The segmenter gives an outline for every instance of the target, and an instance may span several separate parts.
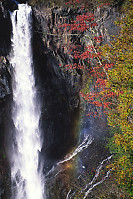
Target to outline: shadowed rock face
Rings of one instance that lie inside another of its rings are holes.
[[[73,80],[70,74],[64,74],[59,67],[59,62],[56,58],[56,54],[55,56],[52,51],[56,51],[56,47],[52,50],[48,49],[47,45],[43,41],[41,31],[42,33],[42,28],[34,14],[33,19],[33,53],[34,65],[35,69],[36,82],[38,86],[38,94],[41,101],[42,109],[42,114],[40,123],[42,131],[42,135],[44,138],[44,142],[42,150],[42,155],[44,160],[44,155],[47,160],[47,165],[51,164],[53,160],[61,159],[77,142],[77,137],[74,131],[74,125],[75,121],[78,116],[79,104],[79,98],[78,94],[79,90],[79,87],[74,87],[76,86],[71,84]],[[75,82],[80,81],[80,79],[75,78]],[[47,25],[46,21],[43,21],[43,24]]]
[[[5,56],[9,54],[11,46],[11,36],[12,28],[10,18],[9,12],[6,10],[5,9],[4,4],[3,6],[1,2],[0,5],[0,25],[1,29],[0,34],[0,56],[3,55],[1,56]]]
[[[10,187],[9,166],[7,157],[6,152],[7,147],[5,141],[7,137],[5,128],[8,124],[7,125],[6,110],[6,104],[8,100],[8,96],[11,92],[10,87],[10,75],[7,68],[9,65],[9,63],[6,57],[9,53],[11,48],[11,34],[12,28],[11,24],[10,17],[8,10],[6,10],[4,2],[0,2],[0,198],[6,198],[8,199],[10,194]],[[8,115],[10,111],[8,109]]]
[[[79,98],[78,94],[79,88],[74,86],[74,81],[77,83],[76,76],[72,79],[70,74],[64,75],[59,68],[58,61],[53,53],[53,47],[50,51],[42,40],[42,35],[38,32],[38,28],[42,29],[42,24],[38,22],[35,16],[33,16],[33,54],[35,70],[36,79],[36,83],[38,86],[38,94],[41,100],[42,108],[42,115],[40,124],[42,129],[42,133],[45,140],[45,144],[43,145],[42,154],[47,154],[47,158],[56,159],[63,157],[70,149],[76,142],[76,137],[74,133],[73,126],[75,114],[77,115],[79,103]],[[3,1],[0,5],[0,25],[2,28],[0,32],[0,54],[1,58],[0,73],[0,98],[3,98],[4,101],[6,96],[11,93],[10,88],[10,75],[8,69],[10,70],[8,63],[8,59],[5,57],[9,55],[11,48],[11,38],[12,28],[9,11],[12,11],[17,8],[17,1]],[[21,3],[25,3],[25,1],[18,1]],[[53,45],[52,40],[50,45]],[[81,80],[78,78],[78,82]],[[46,20],[46,25],[48,25]],[[56,45],[55,48],[56,51]]]
[[[41,152],[47,154],[47,159],[59,159],[63,157],[70,149],[76,142],[75,136],[72,132],[73,127],[74,119],[77,113],[79,102],[78,94],[82,84],[82,73],[79,71],[75,71],[73,75],[67,71],[63,72],[59,65],[60,62],[66,64],[71,63],[71,59],[68,55],[68,47],[63,50],[62,46],[65,46],[65,42],[66,44],[71,46],[72,36],[67,35],[67,31],[62,33],[58,26],[63,23],[69,23],[69,19],[74,17],[75,14],[83,14],[78,9],[73,11],[72,9],[68,8],[64,8],[56,7],[51,9],[44,6],[37,6],[33,8],[33,53],[37,85],[39,85],[39,93],[42,103],[42,112],[41,125],[45,143],[42,150],[47,152]],[[111,38],[110,39],[110,34],[115,33],[116,35],[117,30],[114,24],[114,20],[116,19],[118,13],[115,8],[106,7],[106,9],[95,10],[95,14],[96,18],[98,22],[98,26],[96,27],[97,35],[104,35],[105,42],[109,43]],[[98,20],[102,18],[104,19],[98,21]]]
[[[79,86],[75,86],[76,84],[80,85],[80,76],[76,77],[76,75],[72,77],[70,73],[64,74],[59,68],[59,62],[56,58],[57,55],[53,54],[54,49],[56,52],[56,45],[51,42],[52,49],[50,50],[44,42],[42,36],[38,30],[41,30],[42,24],[38,22],[36,17],[37,16],[33,15],[33,51],[34,67],[36,79],[36,83],[38,88],[38,95],[40,99],[42,107],[42,112],[40,124],[42,131],[42,139],[44,139],[44,142],[41,155],[47,159],[47,164],[53,164],[53,160],[61,159],[77,142],[77,137],[75,133],[74,124],[77,117],[78,119],[79,102],[79,98],[78,94],[79,90]],[[5,120],[8,120],[8,124],[7,128],[3,130],[2,125],[6,125],[2,119],[0,123],[0,128],[3,133],[1,135],[1,141],[4,145],[5,132],[7,129],[8,133],[12,123],[10,116],[11,112],[7,109],[11,109],[11,97],[9,97],[8,105],[3,106],[2,102],[6,101],[6,95],[9,95],[11,93],[10,84],[10,67],[8,64],[8,60],[7,58],[10,52],[11,46],[11,37],[12,27],[8,10],[12,11],[17,8],[17,4],[12,1],[4,1],[0,8],[0,16],[1,18],[0,22],[3,29],[0,33],[0,41],[1,39],[0,48],[1,61],[0,70],[0,98],[3,98],[1,103],[0,103],[3,107],[4,111],[7,110],[7,113],[5,116]],[[66,59],[64,53],[62,59]],[[2,112],[0,112],[0,113],[2,117]],[[47,20],[45,23],[47,24]]]
[[[76,134],[74,131],[74,124],[78,117],[79,105],[79,91],[82,85],[82,74],[80,71],[76,71],[72,74],[66,70],[64,71],[59,67],[59,63],[67,64],[72,62],[71,58],[68,54],[68,48],[63,49],[62,47],[67,43],[67,45],[71,45],[71,41],[75,39],[71,36],[67,35],[67,32],[60,32],[58,26],[63,23],[68,23],[70,18],[73,18],[75,14],[83,14],[78,9],[73,11],[73,9],[56,7],[51,9],[47,7],[43,6],[37,6],[33,8],[33,53],[35,72],[36,78],[36,82],[38,86],[38,94],[41,100],[42,109],[42,113],[40,125],[42,130],[42,134],[44,141],[41,155],[47,159],[48,166],[54,160],[61,159],[64,155],[70,151],[72,147],[76,144],[77,140]],[[116,19],[117,15],[117,9],[108,7],[105,9],[100,9],[95,11],[96,20],[104,18],[98,22],[98,26],[96,27],[97,35],[105,34],[105,42],[109,43],[111,39],[109,35],[113,33],[117,34],[117,30],[114,24],[114,20]],[[77,38],[77,42],[79,42],[80,38]]]
[[[71,9],[64,8],[66,9],[57,8],[49,9],[45,7],[36,7],[34,9],[33,48],[36,79],[39,86],[40,84],[39,94],[42,101],[42,110],[41,124],[44,141],[42,152],[42,156],[46,158],[47,166],[50,167],[54,162],[54,160],[60,159],[75,145],[76,141],[72,128],[78,114],[78,108],[76,108],[79,103],[77,98],[80,85],[76,90],[75,85],[77,83],[81,85],[82,74],[76,73],[75,83],[73,83],[72,75],[68,73],[63,74],[61,69],[58,66],[60,62],[66,63],[71,58],[66,54],[69,52],[62,50],[61,45],[64,45],[65,41],[70,45],[71,37],[69,36],[65,36],[60,39],[60,33],[57,26],[61,23],[67,23],[67,19],[69,22],[69,17],[75,15]],[[94,139],[93,143],[82,153],[78,156],[80,164],[78,169],[79,175],[86,170],[87,172],[93,168],[96,168],[103,159],[109,155],[108,150],[104,148],[108,134],[108,129],[106,121],[106,117],[98,118],[86,118],[87,111],[91,111],[95,107],[87,107],[82,120],[81,121],[81,130],[80,128],[81,140],[85,134],[92,136]],[[95,14],[98,25],[96,28],[96,32],[97,36],[104,35],[105,43],[110,43],[111,38],[110,34],[117,34],[118,30],[114,24],[114,22],[119,13],[115,7],[114,8],[106,7],[106,9],[99,9],[95,10]],[[58,195],[56,198],[65,198],[68,192],[64,189],[69,185],[60,178],[61,174],[57,176],[53,174],[50,180],[48,179],[49,199],[55,198],[55,193],[58,188]],[[52,190],[51,185],[55,186],[56,190]],[[63,178],[68,175],[62,172]],[[58,181],[53,183],[53,179]],[[58,182],[62,184],[58,186]],[[70,101],[74,102],[72,105]],[[75,100],[73,97],[75,94]]]
[[[41,154],[41,158],[46,160],[48,168],[56,161],[64,157],[77,142],[76,127],[75,123],[79,116],[79,92],[82,82],[82,75],[79,70],[72,74],[67,71],[64,72],[59,66],[59,63],[67,64],[72,59],[68,56],[68,52],[62,49],[61,46],[66,42],[70,45],[71,38],[70,36],[62,37],[60,40],[58,29],[58,25],[63,22],[64,18],[62,16],[66,17],[66,21],[75,14],[71,9],[67,9],[55,8],[51,9],[43,7],[38,9],[34,7],[33,18],[33,35],[32,42],[33,50],[34,68],[36,80],[36,84],[38,88],[39,103],[42,105],[42,111],[40,123],[42,134],[43,145]],[[17,9],[17,4],[12,1],[4,1],[4,3],[0,5],[0,27],[2,27],[0,34],[0,56],[6,56],[9,54],[11,45],[11,36],[12,28],[9,14],[7,10],[11,10]],[[6,120],[11,120],[10,116],[10,103],[7,107],[6,101],[11,101],[11,99],[7,99],[7,95],[11,92],[8,88],[10,85],[10,76],[4,64],[0,69],[0,76],[1,75],[6,76],[7,83],[1,84],[3,81],[2,77],[0,80],[0,92],[4,90],[4,97],[0,99],[0,133],[0,149],[4,149],[5,130]],[[118,13],[114,8],[112,9],[108,8],[103,15],[103,10],[97,10],[95,14],[98,20],[104,15],[104,22],[102,21],[98,23],[97,34],[100,35],[104,32],[106,42],[110,42],[109,34],[117,33],[117,30],[114,25],[114,21]],[[92,145],[92,147],[88,153],[89,156],[94,153],[96,154],[96,163],[97,161],[97,154],[96,150],[99,150],[99,137],[104,136],[103,133],[97,134],[98,130],[93,128],[93,133],[98,141]],[[97,121],[92,122],[89,127],[87,125],[87,131],[90,131],[95,125]],[[87,159],[83,160],[83,164],[87,167],[88,163],[88,156]],[[7,108],[7,115],[3,116]],[[4,176],[0,182],[4,183]],[[25,3],[25,1],[18,0],[21,3]],[[98,153],[99,160],[100,162],[101,157]],[[85,124],[82,122],[84,128],[86,128]],[[98,124],[102,125],[100,122],[96,125],[98,129]],[[45,35],[48,31],[49,35]],[[86,124],[90,124],[88,120]],[[5,161],[5,165],[7,165],[7,161]],[[13,129],[11,126],[12,122],[9,126]],[[0,166],[0,173],[2,170]],[[7,199],[9,197],[3,196]],[[8,187],[5,189],[9,190]]]

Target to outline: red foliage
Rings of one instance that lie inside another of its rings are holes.
[[[71,46],[67,46],[67,48],[76,63],[72,64],[68,64],[64,66],[69,70],[70,69],[75,70],[73,69],[88,70],[88,76],[90,76],[94,77],[95,83],[93,87],[93,92],[89,92],[86,94],[80,91],[80,95],[91,104],[99,108],[102,107],[106,110],[107,109],[109,109],[112,104],[109,100],[117,95],[119,95],[112,92],[107,91],[106,85],[106,81],[107,77],[106,72],[114,65],[111,63],[106,63],[102,64],[98,61],[95,66],[94,66],[89,69],[86,67],[78,63],[82,63],[83,61],[90,63],[89,68],[92,60],[101,60],[101,52],[96,52],[95,47],[92,45],[83,46],[79,45],[69,45]],[[72,19],[70,23],[65,23],[58,26],[59,28],[64,29],[71,33],[72,34],[76,32],[79,34],[86,31],[87,30],[91,27],[93,28],[98,25],[95,23],[94,14],[92,13],[85,12],[85,6],[80,5],[80,7],[83,12],[83,14],[77,14],[74,20],[73,21]],[[94,36],[93,40],[95,44],[100,43],[103,41],[103,36]],[[71,4],[75,5],[76,4],[81,4],[81,0],[75,0],[71,1],[67,1],[66,5]],[[97,116],[101,116],[101,114],[90,112],[87,116],[93,115],[94,117]],[[106,3],[99,6],[100,7],[110,5],[110,3]],[[108,92],[102,92],[105,94],[101,95],[101,91],[105,91],[105,90]],[[108,112],[104,111],[105,115]]]
[[[102,40],[102,36],[98,36],[100,37],[94,37],[94,40],[97,40],[95,41],[100,43]]]
[[[102,4],[96,8],[100,7],[98,8],[100,8],[104,6],[111,5],[111,3],[105,3],[103,4]]]
[[[92,13],[88,13],[84,14],[84,13],[81,15],[77,15],[75,20],[71,21],[71,23],[67,24],[66,23],[64,24],[59,25],[58,27],[61,28],[67,28],[70,32],[74,30],[74,31],[78,31],[82,32],[86,31],[91,25],[91,27],[96,25],[95,23],[91,23],[94,21],[94,14]]]

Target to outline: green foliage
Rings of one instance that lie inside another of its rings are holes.
[[[107,108],[106,104],[111,102],[110,107],[107,112],[108,120],[109,125],[112,127],[112,133],[113,135],[109,142],[109,147],[112,153],[114,153],[114,162],[110,166],[114,171],[116,175],[116,179],[120,187],[124,187],[125,190],[132,196],[133,192],[132,187],[132,171],[133,160],[132,158],[133,152],[132,125],[133,121],[132,119],[133,105],[132,101],[133,97],[132,93],[133,83],[133,65],[132,67],[133,59],[133,4],[131,0],[127,0],[125,3],[125,6],[123,6],[123,18],[122,18],[116,22],[120,29],[119,36],[114,38],[111,44],[111,47],[107,45],[102,46],[102,55],[104,58],[103,62],[107,62],[106,61],[108,57],[109,63],[114,63],[114,66],[107,70],[104,69],[105,65],[98,61],[99,62],[97,67],[94,66],[93,71],[90,72],[95,75],[99,73],[99,76],[95,78],[91,77],[90,76],[86,82],[86,85],[83,91],[86,98],[90,98],[90,101],[95,102],[94,105],[102,106]],[[94,80],[98,82],[98,78],[100,80],[98,84],[99,86],[100,82],[102,87],[106,80],[106,89],[101,91],[99,87],[95,88],[96,91],[100,93],[100,97],[103,96],[103,101],[100,101],[99,94],[95,93],[91,93],[94,95],[87,95],[90,91],[90,85],[94,83]],[[31,5],[42,4],[50,4],[50,6],[60,5],[64,5],[64,3],[69,1],[61,0],[60,1],[54,0],[47,1],[39,0],[30,0]],[[89,1],[92,5],[101,6],[105,3],[114,3],[114,1],[109,1],[107,0],[102,2],[99,0],[95,1]],[[83,196],[81,192],[80,187],[75,198],[82,198]],[[92,54],[95,59],[102,60],[98,58],[98,54],[94,49]],[[104,98],[105,95],[110,94],[112,91],[115,95],[111,96],[113,97]],[[69,5],[65,5],[69,7],[74,5],[67,4]],[[103,68],[104,70],[104,74],[102,74]],[[100,66],[100,69],[96,69]],[[101,81],[103,76],[103,82]],[[104,198],[104,195],[100,197]],[[82,3],[86,1],[84,0]],[[81,28],[83,27],[81,24]],[[101,75],[101,79],[99,78]],[[81,59],[81,53],[80,56]]]
[[[132,185],[133,171],[133,140],[132,133],[133,127],[132,123],[133,123],[132,117],[133,107],[133,95],[132,91],[133,85],[133,34],[132,29],[133,31],[133,2],[128,0],[123,8],[124,13],[123,14],[123,18],[117,21],[116,23],[120,28],[120,32],[118,37],[114,37],[114,39],[110,46],[106,45],[102,48],[103,55],[108,58],[109,61],[114,63],[114,67],[108,72],[109,78],[107,81],[107,88],[115,93],[117,97],[116,97],[113,103],[112,109],[108,110],[108,121],[109,125],[113,127],[114,131],[114,137],[110,140],[109,145],[111,151],[115,153],[114,163],[111,165],[116,173],[117,179],[120,186],[125,188],[128,193],[133,197],[133,189]]]

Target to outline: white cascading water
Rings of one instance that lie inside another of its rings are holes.
[[[18,9],[11,13],[11,17],[13,30],[12,43],[12,48],[11,63],[13,68],[14,74],[14,80],[12,85],[13,89],[13,99],[14,103],[12,112],[12,116],[15,128],[14,137],[14,144],[12,158],[11,174],[13,190],[12,197],[14,199],[42,199],[45,197],[43,192],[44,188],[41,171],[38,169],[39,165],[39,152],[41,149],[41,143],[39,129],[39,124],[40,112],[39,107],[37,103],[36,96],[35,82],[33,73],[32,68],[32,61],[31,38],[31,13],[32,15],[31,7],[25,4],[18,5]]]

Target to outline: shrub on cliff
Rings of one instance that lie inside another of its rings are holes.
[[[132,115],[133,111],[133,92],[132,94],[133,85],[133,31],[132,33],[133,27],[133,1],[129,0],[127,0],[123,9],[123,17],[115,23],[120,27],[119,37],[114,37],[114,39],[111,43],[111,46],[105,45],[102,49],[103,55],[108,58],[109,61],[114,63],[113,68],[108,72],[109,78],[106,85],[108,89],[112,91],[117,94],[117,98],[114,99],[112,108],[108,112],[108,121],[109,125],[113,127],[114,135],[110,142],[111,149],[115,155],[114,162],[111,167],[115,170],[117,182],[129,192],[132,197],[133,195],[132,183],[133,173],[133,166],[132,168],[133,160],[133,139],[132,135],[133,125]]]

